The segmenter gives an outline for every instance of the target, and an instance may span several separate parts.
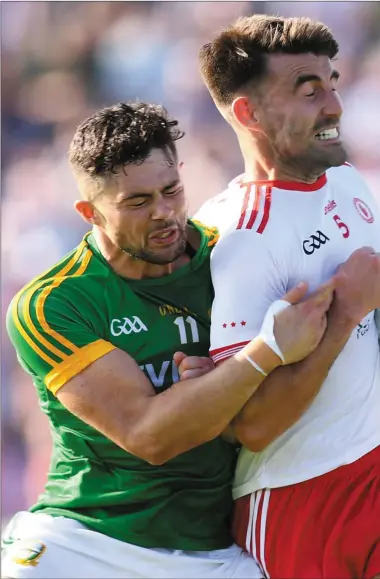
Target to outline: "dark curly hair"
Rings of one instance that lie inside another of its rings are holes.
[[[160,148],[176,155],[175,141],[181,138],[184,134],[178,127],[178,122],[169,118],[168,114],[165,108],[159,105],[137,102],[135,103],[120,103],[97,111],[78,126],[69,149],[69,161],[74,173],[82,173],[95,180],[112,176],[129,164],[141,164],[148,158],[153,148]]]
[[[211,42],[206,44],[201,48],[199,56],[201,72],[205,83],[215,101],[223,106],[231,104],[238,90],[250,84],[256,87],[267,71],[267,56],[271,54],[287,53],[288,54],[313,53],[317,55],[326,55],[332,60],[338,52],[338,44],[329,28],[321,22],[307,18],[283,18],[275,16],[257,14],[250,17],[244,17],[237,20],[233,25],[222,31]]]

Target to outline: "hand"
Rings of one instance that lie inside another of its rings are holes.
[[[184,380],[192,378],[196,378],[208,373],[215,368],[213,361],[209,357],[188,356],[182,352],[176,352],[173,357],[175,363],[177,367],[179,372],[180,380]]]
[[[327,318],[326,313],[329,308],[332,301],[335,282],[333,278],[321,286],[313,293],[304,300],[308,287],[307,283],[303,282],[288,292],[283,299],[294,305],[283,310],[275,316],[274,333],[278,345],[285,358],[285,364],[293,363],[303,359],[307,356],[317,347],[325,332],[327,325]]]
[[[369,313],[377,308],[380,308],[380,253],[375,253],[373,249],[369,247],[362,247],[352,253],[346,262],[340,265],[334,277],[336,285],[335,294],[332,310],[341,317],[348,319],[351,323],[353,328]]]

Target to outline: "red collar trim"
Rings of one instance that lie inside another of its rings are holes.
[[[298,191],[316,191],[320,189],[327,184],[327,177],[325,172],[314,183],[310,184],[298,182],[289,181],[273,180],[261,180],[250,182],[246,182],[242,180],[240,183],[242,187],[243,187],[251,183],[258,185],[271,186],[280,189]]]

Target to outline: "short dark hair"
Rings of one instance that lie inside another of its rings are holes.
[[[170,119],[166,110],[163,106],[139,102],[134,103],[120,103],[97,111],[78,126],[69,149],[69,161],[74,171],[84,173],[90,178],[109,177],[117,173],[117,171],[129,164],[140,164],[144,162],[155,148],[169,150],[172,154],[176,154],[175,142],[185,134],[179,130],[177,121]]]
[[[248,17],[240,18],[231,26],[219,33],[212,42],[206,44],[201,48],[199,56],[202,76],[211,94],[217,103],[224,105],[231,104],[238,90],[251,83],[260,81],[265,75],[267,68],[267,55],[279,53],[295,54],[311,52],[317,55],[326,55],[331,59],[335,57],[339,49],[338,44],[329,28],[322,23],[308,18],[285,18],[258,14]]]

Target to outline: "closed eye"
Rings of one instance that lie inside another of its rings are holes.
[[[183,190],[183,186],[182,185],[174,189],[166,191],[163,193],[167,196],[174,196],[178,194]]]
[[[129,206],[133,207],[140,207],[146,204],[148,200],[146,199],[144,199],[138,202],[135,202]]]

